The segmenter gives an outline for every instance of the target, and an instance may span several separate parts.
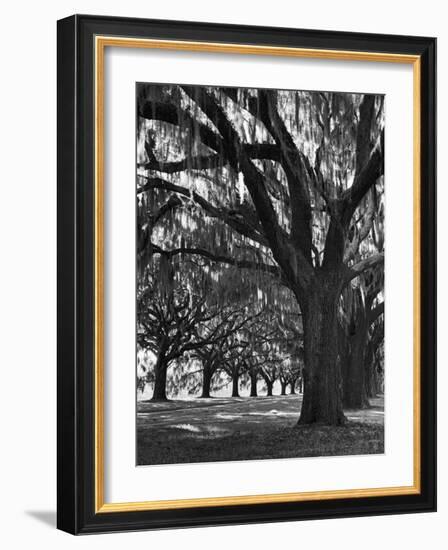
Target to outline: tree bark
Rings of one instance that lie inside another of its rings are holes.
[[[296,393],[295,389],[296,381],[292,381],[290,384],[290,393],[291,395],[295,395]]]
[[[285,382],[281,382],[281,394],[282,396],[286,395],[286,393],[287,383]]]
[[[365,363],[365,382],[366,394],[368,399],[375,398],[377,393],[375,375],[372,362],[368,363]]]
[[[350,342],[350,352],[347,358],[347,363],[344,373],[343,396],[343,402],[344,408],[351,409],[363,409],[371,407],[367,397],[366,386],[365,351],[368,334],[368,325],[362,314],[355,317],[355,333],[349,336]]]
[[[210,398],[210,393],[212,374],[211,370],[209,367],[205,365],[203,371],[203,382],[201,398]]]
[[[365,381],[366,393],[368,398],[375,398],[378,392],[374,361],[373,352],[373,343],[370,341],[367,347],[365,358]]]
[[[251,374],[250,377],[251,384],[250,385],[250,397],[257,397],[257,382],[258,378],[257,374]]]
[[[267,396],[272,396],[273,394],[273,381],[270,381],[266,380],[267,392]]]
[[[160,353],[155,366],[155,376],[154,389],[152,399],[154,401],[167,401],[166,389],[167,371],[168,365],[165,359],[164,354]]]
[[[232,397],[239,397],[239,374],[234,374],[232,378]]]
[[[304,336],[304,378],[303,401],[299,424],[305,424],[318,423],[330,425],[341,425],[345,423],[345,418],[342,407],[341,382],[341,374],[338,356],[338,337],[337,308],[340,290],[337,278],[330,285],[328,277],[322,282],[316,281],[308,293],[302,308]]]

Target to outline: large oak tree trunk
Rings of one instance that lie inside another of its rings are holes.
[[[160,353],[155,366],[155,376],[154,389],[152,399],[154,401],[167,401],[166,388],[167,372],[168,366],[164,354]]]
[[[239,374],[234,374],[232,378],[232,397],[239,397]]]
[[[373,355],[373,345],[371,340],[367,346],[364,359],[365,365],[365,383],[367,398],[376,398],[376,384],[374,368]]]
[[[366,320],[359,315],[355,320],[356,327],[354,327],[354,333],[350,335],[350,352],[347,358],[347,363],[344,370],[343,399],[344,408],[351,409],[364,409],[370,406],[367,395],[366,390],[365,352],[368,334],[368,328]]]
[[[203,371],[203,382],[201,398],[210,398],[211,381],[212,377],[212,373],[210,368],[209,367],[205,365]]]
[[[302,408],[299,423],[303,424],[320,423],[330,425],[341,425],[345,423],[345,418],[342,406],[341,383],[341,371],[338,356],[338,334],[337,311],[338,301],[340,293],[338,285],[334,283],[331,285],[326,281],[314,284],[308,293],[305,302],[302,307],[304,338],[304,383]]]
[[[296,381],[292,381],[290,384],[290,391],[291,395],[295,395],[295,389]]]
[[[282,396],[286,395],[286,393],[287,383],[285,382],[281,382],[281,394]]]
[[[254,374],[251,373],[250,376],[250,383],[251,381],[250,388],[250,397],[257,397],[257,383],[258,377],[256,373]]]
[[[267,392],[267,396],[272,396],[273,394],[273,382],[268,380],[266,380]]]
[[[365,385],[367,398],[369,399],[377,397],[378,389],[375,370],[373,362],[370,361],[365,363]]]

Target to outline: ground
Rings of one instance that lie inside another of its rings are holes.
[[[376,454],[384,452],[384,404],[382,396],[371,400],[371,408],[357,411],[346,411],[347,425],[342,427],[310,426],[298,426],[297,421],[301,405],[301,395],[287,396],[195,399],[160,402],[138,401],[137,428],[137,464],[142,465],[276,458]]]

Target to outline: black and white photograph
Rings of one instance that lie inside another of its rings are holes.
[[[380,94],[239,88],[138,83],[136,87],[137,121],[137,297],[137,465],[261,459],[377,454],[384,453],[384,158],[385,97]]]

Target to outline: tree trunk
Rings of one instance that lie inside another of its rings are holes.
[[[382,392],[380,382],[380,374],[377,369],[376,361],[375,360],[376,342],[371,340],[368,345],[366,354],[365,358],[366,384],[366,392],[368,398],[375,398],[378,394]]]
[[[344,375],[343,394],[343,402],[344,408],[351,409],[364,409],[370,406],[367,396],[366,387],[365,351],[368,334],[368,328],[366,320],[357,315],[355,320],[356,326],[356,332],[350,336],[350,351]]]
[[[338,335],[337,308],[340,292],[338,282],[330,284],[327,278],[324,282],[315,282],[308,294],[302,308],[304,336],[304,383],[302,408],[299,423],[304,424],[318,423],[330,425],[341,425],[345,423],[345,418],[342,407],[341,382],[341,374],[338,356]]]
[[[365,356],[365,382],[367,398],[375,398],[377,394],[377,387],[375,369],[372,350],[373,348],[372,342],[369,342]]]
[[[203,371],[203,382],[201,398],[210,398],[210,393],[212,374],[211,369],[206,365],[205,364]]]
[[[258,378],[257,374],[251,374],[250,377],[251,384],[250,385],[250,397],[257,397],[257,382]]]
[[[287,383],[285,382],[281,382],[281,394],[282,396],[286,395],[286,391]]]
[[[232,397],[239,397],[239,374],[234,374],[232,378]]]
[[[295,395],[296,391],[295,393],[295,387],[296,381],[292,381],[290,384],[290,393],[291,395]]]
[[[272,396],[273,394],[273,381],[270,381],[266,380],[267,392],[267,396]]]
[[[152,399],[154,401],[167,401],[166,389],[167,371],[168,365],[165,359],[165,355],[160,353],[155,366],[155,376],[154,389]]]

